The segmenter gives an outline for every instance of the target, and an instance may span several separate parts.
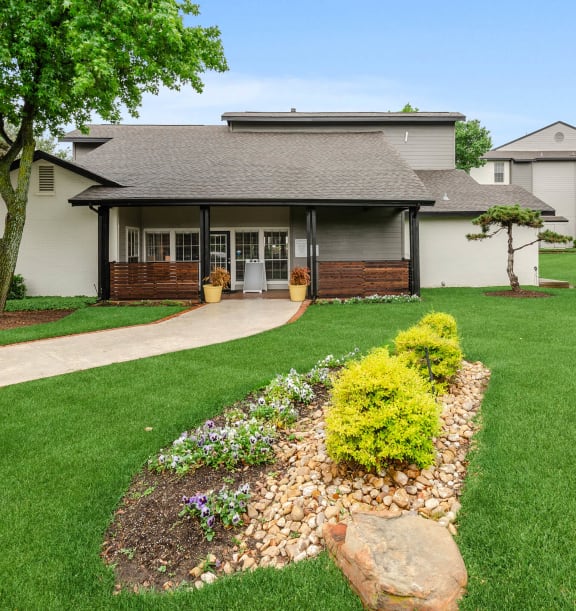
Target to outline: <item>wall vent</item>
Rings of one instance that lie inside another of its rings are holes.
[[[38,165],[38,189],[40,193],[53,193],[54,191],[55,183],[54,166],[50,165]]]

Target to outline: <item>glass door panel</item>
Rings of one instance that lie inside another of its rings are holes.
[[[264,254],[266,273],[266,277],[268,281],[288,281],[288,231],[264,231]]]
[[[244,280],[245,266],[245,262],[248,260],[259,260],[259,231],[237,231],[235,234],[235,239],[236,281],[242,282]]]
[[[211,270],[217,267],[222,267],[230,271],[230,232],[210,232],[210,268]]]

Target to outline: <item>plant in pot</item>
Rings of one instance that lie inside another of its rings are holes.
[[[310,283],[310,270],[306,267],[296,267],[292,269],[290,276],[289,288],[291,301],[295,301],[300,302],[305,300],[306,296],[307,287]]]
[[[204,299],[206,303],[218,303],[221,299],[222,289],[229,285],[231,278],[230,274],[227,269],[220,267],[215,267],[211,272],[209,276],[204,279],[203,289],[204,293]]]

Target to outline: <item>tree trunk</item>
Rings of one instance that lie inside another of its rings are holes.
[[[0,314],[4,312],[8,293],[16,265],[26,217],[26,209],[35,144],[30,125],[23,138],[24,142],[18,171],[16,188],[12,186],[10,174],[10,163],[0,163],[0,195],[4,201],[6,208],[5,224],[3,236],[0,240]]]
[[[514,254],[512,230],[512,226],[511,224],[507,226],[508,242],[508,253],[507,272],[509,279],[510,285],[513,291],[520,291],[520,287],[518,278],[514,272]]]

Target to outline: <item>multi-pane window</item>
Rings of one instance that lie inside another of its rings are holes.
[[[237,231],[235,235],[236,261],[236,281],[244,281],[245,263],[248,260],[259,259],[259,231]]]
[[[175,232],[175,261],[199,261],[199,237],[198,233],[192,232]]]
[[[170,261],[170,232],[146,232],[146,261],[150,262],[161,261]]]
[[[495,162],[494,165],[494,182],[497,183],[503,183],[504,181],[504,162]]]
[[[288,280],[288,231],[264,231],[264,255],[266,274],[267,280]]]
[[[127,228],[127,263],[134,263],[139,262],[140,258],[140,230],[137,228]]]

